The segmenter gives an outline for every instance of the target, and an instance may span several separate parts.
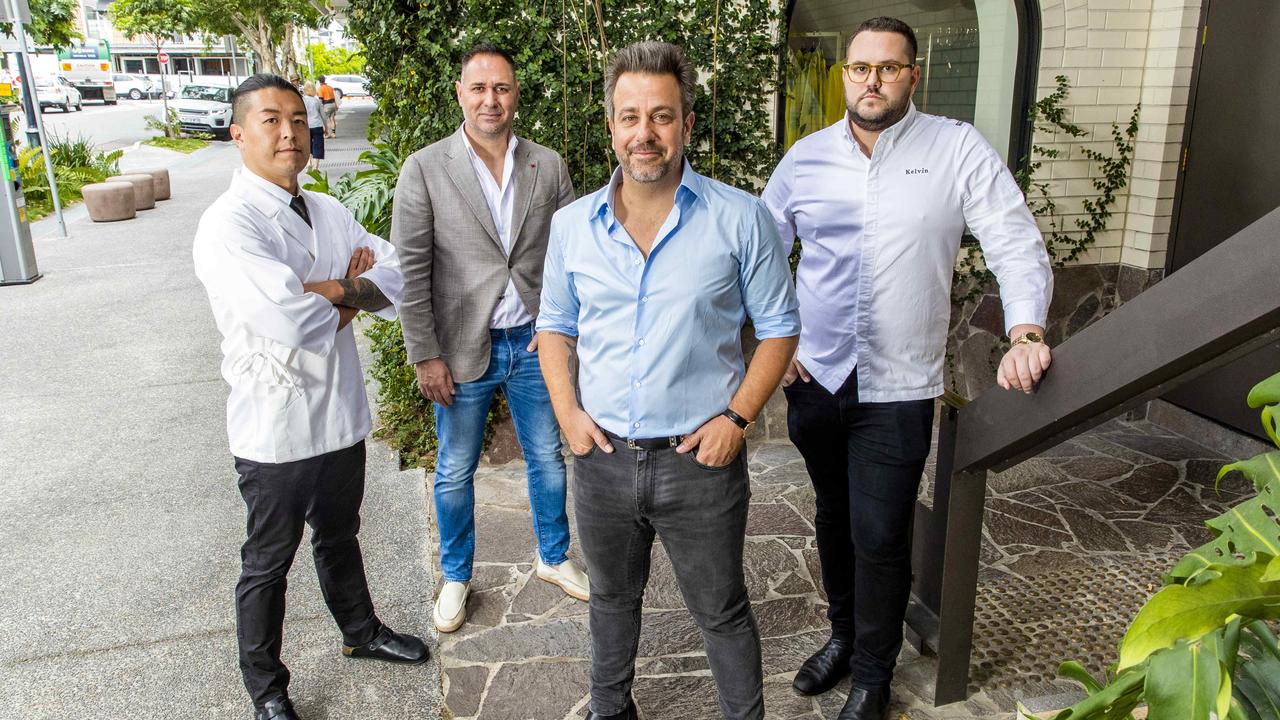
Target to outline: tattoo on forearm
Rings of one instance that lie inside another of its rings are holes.
[[[339,304],[370,312],[380,310],[391,305],[391,301],[386,297],[374,282],[364,277],[353,278],[345,278],[337,280],[343,291],[343,296]]]

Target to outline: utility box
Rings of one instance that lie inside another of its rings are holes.
[[[0,250],[0,285],[23,284],[32,283],[41,277],[37,267],[16,153],[15,142],[12,132],[11,113],[18,111],[18,106],[0,104],[0,183],[4,188],[0,194]]]

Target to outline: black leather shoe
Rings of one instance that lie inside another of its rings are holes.
[[[850,673],[849,663],[853,653],[853,641],[833,636],[825,645],[805,661],[797,672],[792,686],[798,693],[811,696],[824,693],[831,689]]]
[[[278,698],[265,703],[261,708],[257,708],[255,714],[255,720],[301,720],[294,710],[291,701],[287,698]]]
[[[402,664],[419,664],[427,662],[431,655],[425,643],[418,637],[396,633],[385,626],[372,642],[356,647],[344,645],[342,649],[343,654],[352,658],[367,658]]]
[[[873,690],[854,687],[842,709],[835,720],[887,720],[890,702],[890,691],[889,687]]]
[[[633,700],[629,698],[627,705],[621,712],[613,715],[600,715],[589,710],[584,720],[637,720],[637,711]]]

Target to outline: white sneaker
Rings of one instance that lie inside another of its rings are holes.
[[[449,581],[445,583],[439,594],[434,607],[433,617],[435,626],[438,631],[445,633],[454,632],[464,624],[466,619],[466,602],[470,593],[469,583]]]
[[[560,587],[567,594],[584,602],[589,600],[589,579],[585,572],[576,566],[571,560],[567,559],[559,565],[553,566],[544,563],[539,555],[535,571],[538,578]]]

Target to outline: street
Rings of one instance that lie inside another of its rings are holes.
[[[83,136],[90,139],[101,151],[127,147],[139,141],[155,136],[159,132],[146,129],[145,120],[146,116],[161,117],[163,105],[159,99],[135,101],[123,99],[115,106],[105,105],[95,102],[87,102],[82,111],[66,113],[56,109],[47,109],[43,116],[46,133],[64,138]]]

